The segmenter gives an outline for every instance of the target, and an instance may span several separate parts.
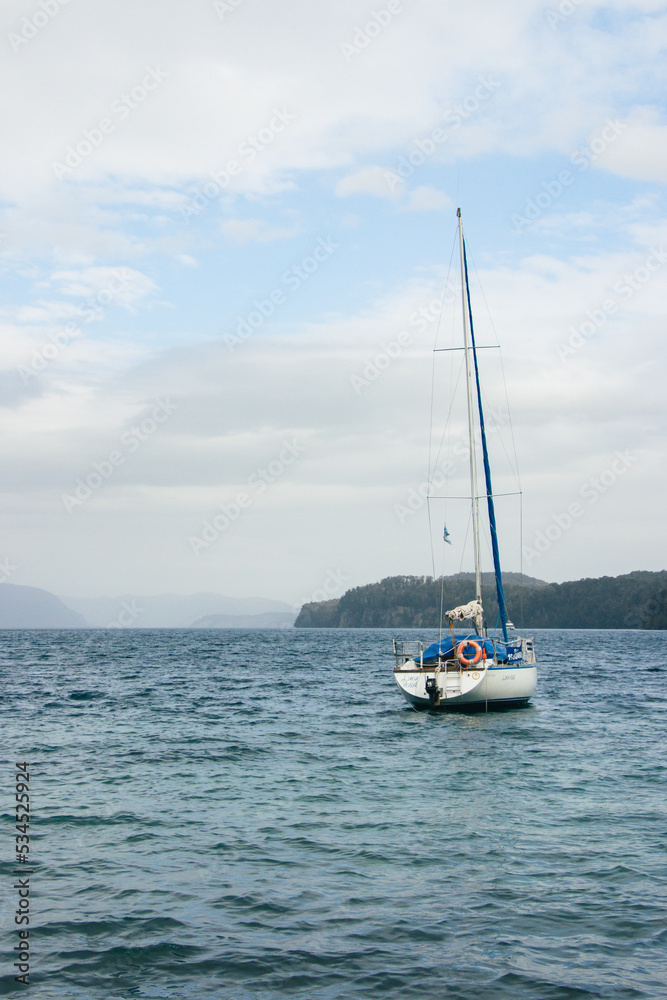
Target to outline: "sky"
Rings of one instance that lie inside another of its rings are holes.
[[[77,596],[212,591],[236,597],[259,595],[298,605],[392,575],[450,573],[472,569],[468,502],[423,500],[431,477],[436,495],[466,496],[465,403],[460,397],[461,352],[432,352],[459,342],[456,208],[463,211],[478,343],[495,348],[479,352],[495,481],[503,567],[554,582],[664,568],[664,403],[667,297],[667,59],[667,4],[653,0],[478,0],[468,5],[441,0],[340,0],[335,4],[258,0],[5,0],[0,13],[3,155],[0,160],[2,502],[0,580]],[[440,541],[446,520],[452,545]]]

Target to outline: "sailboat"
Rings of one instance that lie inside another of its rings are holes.
[[[394,677],[402,694],[413,708],[446,710],[473,708],[513,707],[526,704],[536,688],[537,672],[533,639],[518,636],[508,618],[502,580],[494,502],[475,340],[461,212],[460,207],[457,212],[462,291],[463,343],[466,376],[470,466],[470,492],[475,570],[475,597],[468,603],[445,612],[448,629],[442,628],[440,640],[426,646],[419,640],[394,640],[395,667]],[[500,635],[489,635],[484,620],[480,550],[480,499],[486,499],[499,615]],[[479,495],[476,433],[480,432],[485,491]],[[461,631],[462,623],[470,622],[469,631]],[[451,544],[449,534],[445,526],[444,540]]]

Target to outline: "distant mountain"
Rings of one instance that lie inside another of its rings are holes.
[[[539,628],[659,629],[667,627],[667,572],[636,572],[617,577],[606,577],[555,584],[524,577],[521,587],[519,574],[504,574],[505,594],[508,614],[517,626]],[[389,577],[378,583],[351,589],[338,599],[304,605],[294,623],[297,628],[335,627],[402,628],[430,628],[439,626],[441,602],[445,610],[468,602],[473,596],[473,574],[459,574],[441,579],[426,577]],[[493,574],[482,574],[482,601],[488,626],[493,628],[498,620],[498,613]]]
[[[267,612],[257,615],[226,615],[222,614],[205,616],[192,623],[191,628],[238,628],[253,629],[257,628],[276,629],[291,628],[297,616],[297,611],[291,612]]]
[[[22,629],[41,628],[84,628],[88,625],[83,617],[69,608],[56,596],[40,588],[3,583],[0,587],[0,628],[7,629],[18,628]]]
[[[502,573],[503,579],[504,587],[513,585],[531,588],[546,587],[551,585],[546,581],[515,572],[510,571]],[[467,583],[474,582],[475,578],[475,574],[471,572],[461,572],[445,577],[445,581],[462,581]],[[491,572],[482,572],[481,577],[483,586],[485,585],[495,588],[495,575]]]
[[[116,598],[106,597],[93,598],[81,597],[64,597],[67,604],[86,619],[90,626],[96,627],[151,628],[180,628],[189,627],[202,618],[212,615],[251,616],[269,613],[289,614],[294,618],[298,610],[285,603],[261,597],[232,598],[210,592],[203,592],[191,595],[166,594],[150,596],[124,595]]]
[[[467,603],[474,594],[474,573],[460,573],[443,578],[404,576],[388,577],[378,583],[355,588],[346,592],[341,598],[302,606],[294,627],[381,627],[439,627],[441,602],[445,609]],[[485,572],[482,576],[482,598],[488,620],[495,623],[498,614],[495,593],[495,576]],[[537,592],[549,585],[544,581],[530,577],[523,577],[522,593]],[[508,589],[512,586],[510,580],[521,580],[520,573],[507,573]]]
[[[666,627],[667,587],[667,572],[636,571],[616,577],[605,577],[554,584],[524,597],[523,620],[533,627],[542,628],[660,629]]]

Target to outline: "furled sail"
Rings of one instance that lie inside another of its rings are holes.
[[[476,629],[481,630],[483,626],[483,609],[481,604],[477,601],[473,600],[466,604],[445,612],[445,616],[451,621],[462,621],[468,619],[473,619]]]

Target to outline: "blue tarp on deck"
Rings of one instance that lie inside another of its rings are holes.
[[[474,641],[485,648],[487,658],[492,659],[496,653],[499,662],[523,662],[523,651],[520,641],[506,643],[500,640],[485,639],[474,633],[455,633],[455,648],[463,641]],[[423,659],[424,664],[435,664],[439,656],[446,658],[453,658],[455,654],[450,634],[437,642],[433,643],[424,650]],[[473,657],[475,651],[471,648],[467,653],[467,658]]]
[[[448,635],[439,641],[432,644],[424,650],[423,657],[424,662],[431,661],[436,661],[439,656],[446,657],[452,657],[456,654],[452,644],[451,636]],[[458,646],[463,641],[474,641],[485,648],[487,658],[494,658],[494,643],[489,639],[483,639],[475,633],[457,633],[455,636],[455,645]],[[474,650],[470,649],[466,655],[469,657],[474,656]]]

